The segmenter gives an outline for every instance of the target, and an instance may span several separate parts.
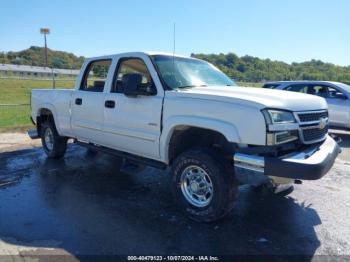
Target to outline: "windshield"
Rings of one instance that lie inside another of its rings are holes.
[[[160,76],[170,89],[187,88],[199,86],[236,86],[235,82],[210,63],[200,60],[188,58],[177,57],[162,55],[154,55],[152,57],[158,69]]]

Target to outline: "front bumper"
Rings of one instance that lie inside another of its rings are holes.
[[[259,184],[263,183],[267,176],[272,176],[308,180],[315,180],[324,176],[333,165],[336,158],[341,151],[341,150],[337,143],[329,136],[327,136],[326,140],[321,144],[312,145],[303,151],[294,152],[290,154],[277,158],[271,157],[265,157],[238,153],[234,154],[234,164],[236,176],[239,180],[249,184]]]

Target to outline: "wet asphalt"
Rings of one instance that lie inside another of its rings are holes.
[[[55,248],[72,255],[202,255],[272,254],[295,255],[350,255],[350,157],[350,134],[342,134],[344,153],[337,161],[331,171],[319,181],[306,181],[301,185],[296,185],[293,193],[287,197],[271,196],[257,193],[248,187],[240,187],[240,197],[234,210],[223,220],[209,224],[203,224],[191,221],[178,209],[173,200],[170,189],[170,180],[167,172],[149,168],[120,172],[115,167],[115,157],[100,153],[94,154],[74,144],[70,144],[65,158],[60,160],[50,160],[46,158],[41,148],[21,149],[11,152],[0,153],[0,252],[2,245],[40,248]]]

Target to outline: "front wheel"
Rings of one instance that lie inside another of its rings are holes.
[[[63,157],[66,151],[67,143],[67,138],[59,136],[55,127],[54,123],[50,122],[46,122],[42,124],[41,129],[41,139],[44,151],[49,158],[58,158]]]
[[[197,149],[188,151],[180,155],[174,162],[171,171],[173,187],[173,193],[181,208],[188,214],[191,219],[202,222],[209,222],[217,220],[226,215],[233,207],[238,195],[238,184],[235,179],[233,172],[230,172],[225,162],[224,157],[219,157],[220,153],[212,151],[208,149]]]

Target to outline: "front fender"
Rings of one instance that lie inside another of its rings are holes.
[[[214,119],[198,117],[186,116],[176,116],[168,118],[164,123],[162,134],[160,138],[160,156],[162,161],[169,164],[169,156],[168,156],[170,140],[175,129],[180,126],[186,126],[202,128],[212,130],[221,133],[229,142],[236,143],[240,143],[241,141],[240,136],[238,132],[236,127],[232,124],[224,121]]]

